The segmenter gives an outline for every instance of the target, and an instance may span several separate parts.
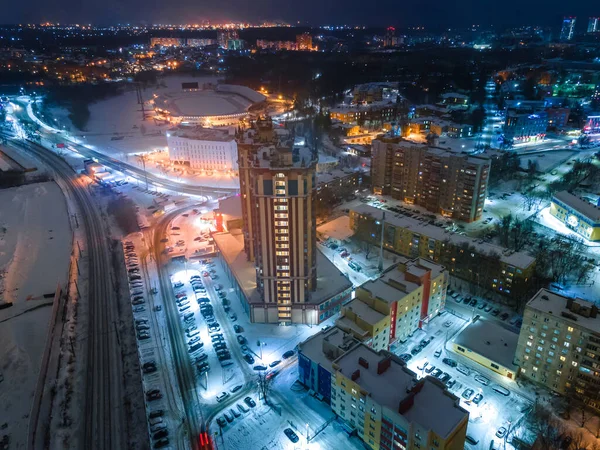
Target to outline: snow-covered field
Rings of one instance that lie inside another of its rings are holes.
[[[9,424],[2,434],[10,434],[12,448],[24,448],[31,403],[46,339],[49,317],[51,312],[52,298],[43,298],[44,294],[53,294],[59,282],[63,284],[67,281],[67,274],[72,243],[72,237],[65,199],[59,187],[53,181],[8,189],[0,191],[0,298],[14,303],[12,307],[0,311],[0,376],[0,412],[0,424]]]
[[[543,153],[538,153],[529,155],[525,154],[520,156],[520,164],[521,168],[526,169],[528,168],[528,162],[531,161],[537,164],[539,171],[544,173],[553,169],[564,162],[575,154],[575,152],[567,150],[563,150],[561,151],[551,151]]]

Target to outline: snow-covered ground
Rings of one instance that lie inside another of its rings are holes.
[[[521,155],[520,160],[520,167],[524,169],[528,169],[528,162],[531,161],[537,164],[538,171],[543,172],[547,172],[553,169],[560,164],[561,164],[577,153],[569,150],[560,150],[558,151],[550,151],[542,153],[528,154]]]
[[[58,283],[65,284],[67,280],[70,254],[72,247],[72,237],[66,203],[60,188],[53,182],[47,182],[0,190],[0,296],[4,301],[13,302],[13,306],[0,311],[0,381],[0,412],[0,423],[9,425],[2,434],[10,434],[12,448],[24,448],[27,434],[28,417],[46,340],[53,297],[43,298],[47,294],[54,294]]]

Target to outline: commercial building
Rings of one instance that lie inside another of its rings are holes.
[[[437,225],[407,216],[386,214],[383,218],[384,211],[367,205],[361,205],[350,210],[350,225],[360,239],[370,240],[375,245],[380,245],[383,219],[383,245],[385,249],[410,258],[424,258],[444,266],[450,274],[484,288],[506,295],[519,296],[528,290],[534,270],[535,259],[526,253],[511,251],[489,243],[451,232]],[[372,230],[368,235],[360,231],[364,229]]]
[[[600,412],[600,319],[598,315],[598,306],[594,303],[585,300],[569,298],[542,288],[526,305],[514,363],[520,365],[520,375],[560,394],[577,398],[595,410]]]
[[[441,95],[441,99],[440,104],[445,105],[449,107],[455,107],[457,106],[464,107],[469,105],[469,97],[463,94],[452,92],[448,92]]]
[[[331,409],[347,424],[356,431],[367,447],[376,450],[415,449],[464,450],[469,413],[460,407],[458,398],[451,394],[439,380],[429,377],[417,381],[416,375],[406,367],[405,363],[385,351],[377,352],[363,345],[359,345],[348,351],[333,362],[331,384]]]
[[[600,18],[598,17],[589,17],[588,24],[587,32],[590,33],[595,33],[600,32]]]
[[[552,107],[554,108],[547,108],[546,110],[548,123],[547,124],[548,127],[561,128],[567,126],[570,113],[570,109],[568,108]]]
[[[563,20],[560,35],[560,41],[565,42],[572,40],[574,36],[575,31],[576,17],[564,17]]]
[[[460,332],[450,343],[454,352],[467,358],[484,367],[512,380],[516,378],[519,369],[514,363],[514,357],[517,347],[519,335],[505,327],[497,321],[477,318]]]
[[[537,110],[533,108],[517,107],[519,108],[508,108],[506,112],[505,123],[503,129],[503,139],[516,143],[542,139],[545,138],[546,132],[548,125],[548,113],[544,110]]]
[[[371,174],[373,190],[376,194],[389,195],[410,204],[420,205],[431,211],[466,222],[472,222],[481,219],[487,190],[490,166],[490,160],[486,158],[451,152],[446,150],[404,140],[398,137],[382,137],[373,141]]]
[[[400,263],[386,271],[379,279],[367,282],[356,289],[354,300],[343,306],[337,325],[351,333],[364,344],[376,350],[387,350],[389,346],[397,341],[405,342],[415,332],[444,309],[449,275],[443,266],[421,258],[414,259],[400,258]]]
[[[600,207],[591,203],[580,197],[567,191],[562,191],[553,195],[550,207],[550,214],[555,217],[563,223],[570,229],[587,239],[591,241],[600,241]]]
[[[344,331],[336,326],[320,331],[303,342],[298,345],[298,380],[311,391],[316,393],[317,397],[329,404],[331,397],[331,389],[332,385],[331,380],[333,370],[332,367],[334,361],[354,347],[360,342],[351,334]]]
[[[166,134],[170,161],[185,165],[195,170],[216,171],[226,172],[231,171],[237,171],[238,165],[237,160],[238,156],[235,136],[226,130],[184,126],[180,126],[169,129]]]
[[[589,115],[586,120],[584,127],[584,133],[600,133],[600,115]],[[597,93],[596,98],[600,98],[600,84],[597,88]]]

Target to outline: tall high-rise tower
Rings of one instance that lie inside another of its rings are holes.
[[[292,139],[284,142],[239,145],[239,170],[244,226],[244,242],[248,258],[255,263],[257,289],[264,303],[277,305],[278,323],[291,324],[292,304],[309,302],[311,293],[316,289],[316,217],[314,213],[316,188],[316,155],[305,147],[295,147]]]
[[[590,17],[588,21],[588,27],[587,32],[590,33],[596,33],[600,32],[600,18],[598,17]]]
[[[564,17],[561,30],[560,36],[560,40],[564,42],[572,40],[574,36],[575,31],[576,17]]]

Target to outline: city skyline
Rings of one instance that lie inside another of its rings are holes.
[[[472,0],[463,0],[453,4],[436,0],[429,6],[440,14],[435,16],[424,10],[418,4],[399,5],[387,0],[379,3],[376,8],[365,9],[358,0],[352,0],[343,4],[337,0],[325,4],[308,1],[300,5],[290,2],[277,2],[269,0],[251,4],[238,0],[232,0],[226,4],[209,1],[200,5],[184,0],[168,8],[158,5],[153,7],[138,0],[128,0],[120,2],[110,0],[106,3],[77,3],[70,0],[56,0],[52,2],[39,2],[35,0],[26,4],[13,4],[4,8],[3,24],[56,22],[63,23],[90,23],[100,25],[122,23],[150,24],[155,23],[201,23],[207,21],[220,23],[237,22],[251,23],[274,22],[285,22],[291,25],[317,26],[330,25],[343,25],[380,26],[393,25],[402,27],[423,26],[432,28],[449,27],[463,27],[477,24],[485,27],[492,25],[497,27],[523,25],[534,18],[534,25],[557,27],[564,16],[576,16],[581,18],[578,24],[582,31],[587,27],[587,18],[597,16],[600,12],[590,3],[582,0],[565,5],[555,0],[549,4],[540,0],[529,1],[525,6],[517,2],[508,3],[491,3],[484,8]],[[433,17],[444,17],[443,23]]]

